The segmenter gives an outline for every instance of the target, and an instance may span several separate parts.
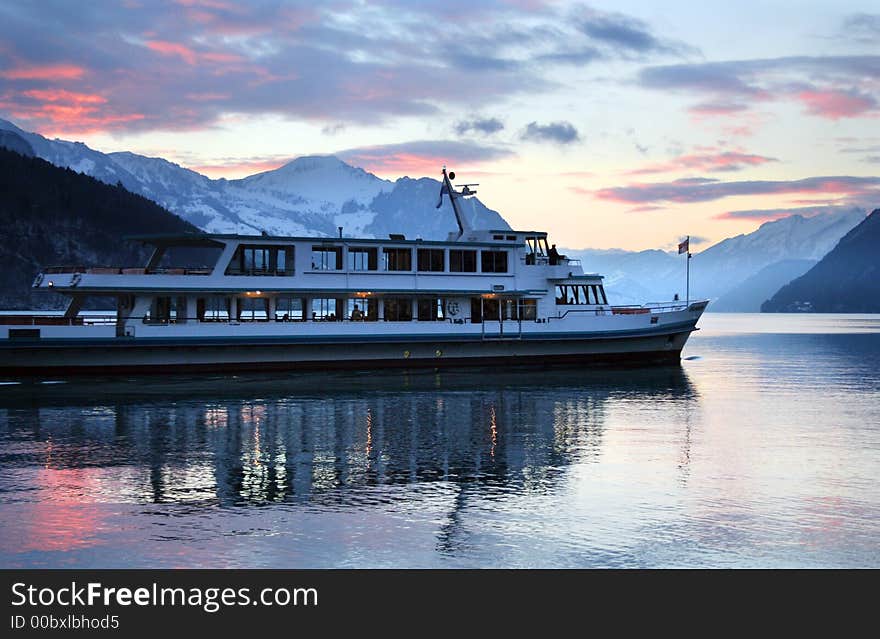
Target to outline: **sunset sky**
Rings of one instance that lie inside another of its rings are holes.
[[[565,247],[671,248],[685,233],[695,237],[697,249],[798,209],[810,213],[836,206],[880,207],[880,13],[876,1],[748,0],[737,2],[543,2],[539,0],[260,2],[201,0],[93,2],[0,0],[0,117],[43,135],[81,141],[103,152],[125,150],[165,158],[213,177],[240,177],[276,167],[299,155],[332,154],[386,178],[436,176],[444,162],[468,181],[480,182],[480,198],[518,228],[545,228]]]

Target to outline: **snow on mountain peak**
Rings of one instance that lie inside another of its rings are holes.
[[[277,169],[256,174],[231,183],[247,188],[296,195],[303,198],[325,202],[340,206],[351,200],[361,204],[368,204],[380,193],[390,190],[393,186],[391,182],[380,178],[362,169],[351,166],[334,156],[306,156],[297,158]]]
[[[0,119],[0,130],[12,131],[29,143],[37,156],[57,166],[68,167],[110,184],[121,182],[126,189],[145,196],[207,232],[257,234],[262,231],[277,235],[337,235],[337,226],[343,226],[347,235],[382,236],[391,232],[442,240],[455,226],[454,214],[448,207],[433,209],[440,183],[432,182],[427,188],[413,190],[409,181],[391,182],[348,164],[333,155],[299,157],[279,168],[238,180],[213,179],[160,158],[147,157],[130,152],[100,153],[81,143],[48,139],[38,134],[23,131],[10,122]],[[476,227],[503,228],[500,216],[473,199],[467,213],[474,218]]]

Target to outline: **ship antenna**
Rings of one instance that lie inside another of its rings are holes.
[[[460,193],[453,188],[451,181],[455,179],[455,175],[454,171],[447,172],[446,165],[443,165],[442,171],[443,179],[443,183],[441,187],[440,198],[436,208],[440,207],[442,203],[442,197],[444,193],[448,194],[454,211],[459,231],[459,238],[472,229],[470,225],[466,220],[460,208],[458,199],[468,195],[472,195],[477,192],[469,187],[478,185],[474,184],[464,185],[463,189]]]

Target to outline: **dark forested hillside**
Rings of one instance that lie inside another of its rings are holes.
[[[121,240],[126,234],[200,232],[197,228],[145,198],[131,193],[120,186],[110,186],[85,175],[57,167],[39,158],[25,156],[5,148],[0,148],[0,279],[0,309],[16,309],[60,307],[62,301],[56,297],[32,290],[31,285],[36,274],[44,267],[54,265],[143,265],[148,257],[148,249],[136,243]]]
[[[780,289],[772,298],[763,304],[761,310],[765,312],[819,312],[880,313],[880,209],[877,209],[841,239],[837,246],[809,271]]]

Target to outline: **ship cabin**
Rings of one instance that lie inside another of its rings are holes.
[[[240,323],[323,323],[313,331],[328,332],[327,323],[418,322],[422,332],[431,330],[428,323],[481,324],[496,322],[499,333],[505,333],[505,322],[515,322],[521,332],[523,323],[601,315],[610,310],[600,275],[584,275],[579,261],[559,254],[544,232],[473,228],[459,201],[475,194],[475,184],[466,184],[458,191],[452,184],[456,174],[443,168],[439,207],[445,195],[450,199],[458,228],[445,241],[410,239],[395,233],[383,239],[344,238],[341,226],[338,237],[287,237],[210,234],[157,235],[131,238],[153,248],[144,267],[54,267],[37,276],[34,286],[70,295],[71,301],[60,323],[84,323],[80,313],[88,297],[101,297],[107,306],[115,304],[116,313],[105,321],[116,325],[116,336],[134,336],[139,325],[185,327]]]
[[[52,267],[37,276],[34,286],[71,296],[64,320],[70,324],[96,320],[80,317],[81,308],[116,305],[116,313],[103,321],[116,323],[119,335],[133,334],[134,324],[173,325],[225,322],[423,322],[480,323],[488,321],[540,321],[573,313],[590,312],[597,314],[609,308],[600,275],[583,275],[579,261],[558,254],[548,245],[546,232],[468,229],[464,235],[445,241],[410,239],[394,233],[384,240],[341,237],[287,237],[210,234],[147,235],[128,238],[153,248],[147,263],[139,267]],[[105,304],[85,304],[89,297],[101,298]]]

